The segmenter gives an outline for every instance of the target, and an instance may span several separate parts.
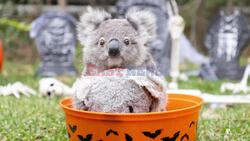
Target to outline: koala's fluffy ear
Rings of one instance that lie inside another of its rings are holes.
[[[78,36],[78,37],[80,40],[85,38],[89,36],[88,35],[96,29],[98,28],[98,27],[102,22],[106,20],[111,19],[111,15],[105,11],[103,10],[94,9],[90,7],[88,7],[87,10],[87,12],[83,13],[81,17],[80,16],[80,21],[77,26]]]
[[[130,24],[134,27],[135,31],[136,29],[142,38],[143,37],[145,39],[145,43],[147,43],[155,39],[156,37],[156,17],[149,11],[139,11],[135,9],[132,9],[131,11],[130,9],[126,15],[126,18]]]

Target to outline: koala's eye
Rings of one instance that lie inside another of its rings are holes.
[[[125,38],[124,41],[125,44],[128,45],[130,44],[130,42],[128,38]]]
[[[99,43],[101,46],[104,46],[105,42],[104,38],[100,38]]]

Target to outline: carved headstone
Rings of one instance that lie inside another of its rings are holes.
[[[38,70],[38,74],[42,76],[54,76],[63,74],[72,75],[76,75],[76,70],[73,65],[74,56],[75,56],[76,36],[75,26],[76,20],[70,15],[66,13],[62,12],[48,12],[43,14],[35,20],[32,24],[32,28],[30,32],[30,36],[35,39],[36,44],[38,51],[40,55],[41,62],[40,66]]]
[[[164,76],[168,76],[170,72],[170,68],[171,44],[171,36],[168,28],[169,16],[167,6],[166,0],[118,0],[117,4],[117,8],[118,16],[120,17],[124,17],[129,10],[135,8],[139,9],[140,10],[148,10],[152,12],[156,17],[157,23],[157,39],[153,41],[150,45],[151,52],[154,58],[158,65],[161,65],[164,71]],[[195,64],[202,64],[199,62],[206,62],[207,60],[203,55],[199,54],[187,39],[184,34],[182,37],[181,35],[181,44],[180,51],[181,59],[185,58],[186,59]]]
[[[235,10],[231,13],[227,15],[225,11],[221,10],[212,23],[205,38],[205,45],[208,50],[209,56],[211,59],[209,64],[204,64],[201,72],[201,76],[206,79],[213,80],[217,79],[221,79],[240,80],[244,72],[245,67],[240,67],[239,60],[243,50],[245,49],[247,44],[249,41],[249,35],[248,24],[246,18],[237,10]],[[215,79],[213,75],[217,75]]]

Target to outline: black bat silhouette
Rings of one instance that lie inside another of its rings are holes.
[[[80,140],[81,141],[91,141],[92,138],[92,134],[88,134],[85,139],[82,135],[77,135]]]
[[[175,140],[179,137],[180,131],[176,132],[172,138],[167,137],[160,139],[163,141],[177,141]]]
[[[66,133],[68,133],[68,137],[71,138],[71,136],[69,132]]]
[[[192,125],[195,125],[195,123],[196,122],[192,121],[189,126],[190,129]]]
[[[187,140],[189,140],[189,136],[186,134],[184,134],[181,138],[181,140],[179,141],[183,141],[186,137]]]
[[[106,132],[106,136],[108,136],[112,133],[117,136],[119,135],[118,132],[111,129]]]
[[[153,133],[147,131],[143,132],[142,133],[147,137],[154,139],[161,134],[161,133],[163,129],[159,129],[157,130]]]
[[[133,141],[132,137],[129,135],[125,133],[125,135],[126,141]]]
[[[70,129],[73,133],[77,130],[77,126],[75,125],[71,126],[70,124],[68,125]]]

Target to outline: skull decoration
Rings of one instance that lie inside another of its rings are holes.
[[[76,71],[73,65],[73,61],[75,53],[76,38],[75,27],[75,19],[70,15],[66,13],[58,12],[49,12],[43,14],[32,23],[32,28],[30,32],[30,36],[35,39],[36,43],[40,56],[42,62],[40,67],[38,70],[38,74],[42,76],[54,76],[62,74],[75,75]]]
[[[227,15],[225,11],[221,10],[209,29],[205,39],[205,45],[208,50],[211,59],[210,63],[203,66],[211,66],[209,67],[203,67],[201,72],[201,76],[208,79],[212,78],[205,72],[213,72],[209,74],[215,74],[217,78],[222,79],[238,80],[242,78],[245,67],[241,67],[239,64],[239,60],[242,52],[246,46],[249,41],[249,33],[248,24],[246,18],[237,10],[235,10],[231,13]]]

